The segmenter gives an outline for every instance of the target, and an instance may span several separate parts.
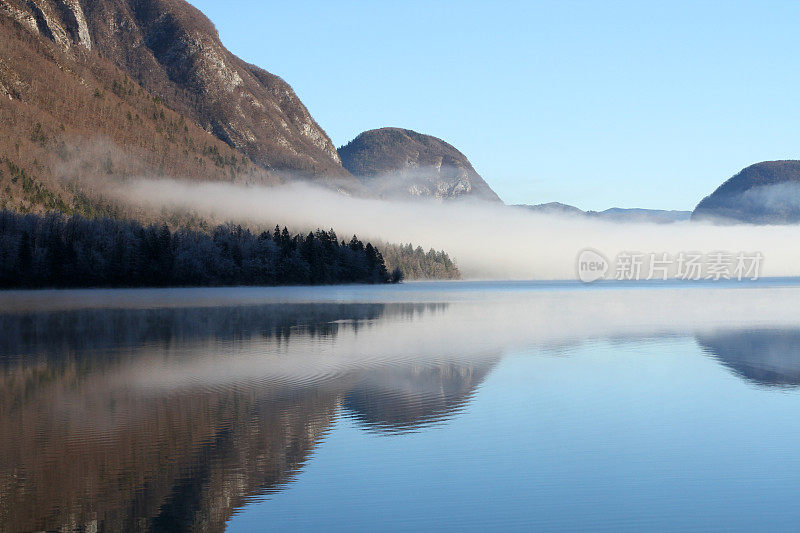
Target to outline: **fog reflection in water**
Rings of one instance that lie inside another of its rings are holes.
[[[701,349],[737,375],[759,386],[793,387],[800,384],[800,315],[795,311],[798,289],[743,290],[575,291],[552,290],[474,291],[448,288],[408,298],[410,302],[351,301],[365,298],[321,298],[317,303],[292,301],[242,305],[127,305],[128,299],[104,298],[105,306],[72,306],[76,293],[62,293],[49,305],[3,307],[0,324],[0,530],[86,529],[117,530],[222,530],[234,512],[256,497],[278,491],[296,477],[336,420],[345,416],[364,430],[389,436],[441,427],[467,407],[504,354],[535,347],[543,354],[568,355],[574,347],[600,338],[616,344],[677,337],[694,338]],[[768,309],[754,318],[752,309]]]

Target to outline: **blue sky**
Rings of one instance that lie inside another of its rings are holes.
[[[239,56],[286,79],[338,147],[362,131],[383,126],[404,127],[445,139],[466,154],[477,170],[507,203],[567,202],[585,209],[604,209],[610,206],[689,209],[727,178],[749,164],[769,159],[800,159],[800,2],[416,2],[291,1],[287,2],[191,0],[216,24],[224,44]]]

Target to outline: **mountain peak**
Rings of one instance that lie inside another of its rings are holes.
[[[502,201],[476,171],[464,154],[448,143],[438,138],[407,129],[392,127],[384,127],[363,132],[338,151],[344,167],[380,196],[396,196],[427,197],[442,199],[473,198],[497,202]]]

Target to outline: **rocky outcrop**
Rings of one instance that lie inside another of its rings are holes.
[[[42,36],[57,43],[62,49],[67,50],[75,44],[91,51],[92,45],[85,16],[80,3],[76,0],[0,0],[0,12],[12,18],[34,33]]]
[[[382,197],[427,197],[441,199],[454,199],[471,198],[501,203],[500,198],[474,169],[468,159],[453,146],[438,138],[399,128],[384,128],[363,132],[345,146],[338,149],[344,167],[361,180],[372,193]]]
[[[697,205],[692,215],[692,220],[709,220],[722,222],[766,224],[800,223],[800,161],[796,160],[763,161],[747,167],[725,182]]]

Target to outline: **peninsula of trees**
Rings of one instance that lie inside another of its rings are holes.
[[[165,225],[144,226],[137,222],[102,218],[90,220],[77,215],[68,217],[54,212],[46,215],[22,214],[4,210],[0,212],[0,288],[135,287],[248,285],[284,285],[358,283],[386,283],[400,280],[401,272],[388,273],[381,253],[370,243],[365,244],[354,235],[349,241],[339,240],[334,231],[317,230],[306,235],[290,234],[286,227],[255,234],[241,226],[221,225],[208,232],[184,229],[172,231]]]

